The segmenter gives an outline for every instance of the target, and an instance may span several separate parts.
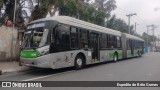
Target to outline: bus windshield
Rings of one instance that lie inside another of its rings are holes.
[[[24,42],[25,40],[23,47],[23,48],[28,49],[41,47],[45,45],[47,41],[48,30],[41,27],[37,28],[27,30],[26,34],[25,32]]]

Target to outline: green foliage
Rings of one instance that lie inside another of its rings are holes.
[[[38,4],[35,6],[35,8],[32,13],[29,21],[36,20],[36,19],[45,18],[46,17],[51,6],[54,2],[54,0],[39,0]]]
[[[64,2],[63,5],[62,4],[59,10],[60,15],[64,15],[68,16],[75,17],[82,20],[93,23],[100,25],[102,25],[103,27],[105,18],[105,13],[100,11],[98,11],[93,7],[90,5],[80,1],[76,0],[65,0],[65,4]]]
[[[155,41],[157,38],[156,36],[153,37],[152,35],[148,35],[148,34],[144,32],[142,36],[142,38],[145,40],[146,46],[148,41],[148,45],[151,45],[151,42]]]
[[[31,15],[29,18],[29,22],[33,20],[39,19],[41,18],[45,18],[49,12],[50,16],[53,16],[57,10],[59,10],[59,14],[73,17],[89,22],[103,26],[104,26],[105,20],[105,19],[109,17],[112,10],[113,11],[116,7],[115,0],[99,0],[102,2],[98,2],[98,0],[95,0],[100,4],[98,8],[93,5],[95,4],[91,4],[85,3],[90,1],[91,0],[87,0],[84,2],[85,0],[37,0],[38,4],[34,7],[34,10],[32,10]],[[15,0],[0,0],[0,7],[3,2],[6,7],[5,12],[5,14],[12,22],[13,18],[14,4]],[[22,12],[21,14],[22,7],[18,7],[18,10],[16,12],[16,21],[19,22],[21,22],[18,20],[20,20],[24,21],[22,17],[21,16]],[[17,5],[21,6],[19,5],[20,1],[26,1],[24,0],[17,0]]]
[[[77,16],[77,12],[79,11],[78,2],[78,0],[65,0],[65,2],[60,4],[64,4],[60,6],[62,7],[59,9],[60,13],[58,14],[63,15],[70,16],[74,17]]]
[[[117,8],[116,3],[116,1],[114,0],[95,0],[96,8],[98,8],[98,10],[104,12],[105,13],[105,17],[108,19],[111,15],[111,11],[115,10]]]
[[[126,22],[124,20],[116,18],[116,17],[114,14],[109,20],[107,23],[107,27],[113,29],[123,32],[128,33],[128,26]],[[131,32],[131,34],[135,33],[133,31],[133,26],[134,25],[130,26]]]

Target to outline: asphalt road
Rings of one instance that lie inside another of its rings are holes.
[[[17,73],[12,74],[8,75],[4,75],[0,76],[0,81],[160,81],[160,53],[148,53],[150,54],[146,54],[139,58],[134,58],[126,60],[122,60],[116,63],[111,62],[95,65],[88,66],[87,68],[80,70],[74,70],[71,68],[61,69],[57,70],[47,69],[38,69],[34,71],[29,72]],[[100,90],[136,90],[160,90],[160,88],[149,88],[145,87],[141,88],[137,87],[136,88],[130,87],[119,87],[121,88],[115,87],[111,87],[113,88],[107,87],[96,88],[86,87],[79,87],[75,88],[53,88],[56,90]],[[17,88],[3,88],[1,89],[10,90],[8,89],[13,90],[13,89],[17,90]],[[38,90],[40,88],[33,88]],[[50,88],[45,88],[48,89],[52,89]],[[43,89],[41,88],[43,90],[44,88]]]

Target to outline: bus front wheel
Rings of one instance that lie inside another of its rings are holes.
[[[78,70],[83,68],[84,64],[84,59],[81,55],[77,55],[75,59],[74,68],[74,69]]]

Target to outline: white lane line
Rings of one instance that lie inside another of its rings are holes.
[[[52,76],[59,75],[71,72],[76,71],[74,70],[70,71],[68,71],[60,73],[48,75],[39,77],[33,78],[22,80],[20,81],[31,81],[40,79]]]

